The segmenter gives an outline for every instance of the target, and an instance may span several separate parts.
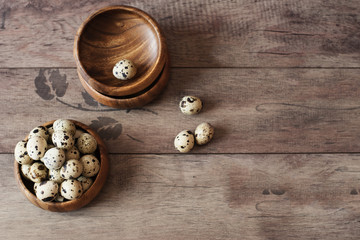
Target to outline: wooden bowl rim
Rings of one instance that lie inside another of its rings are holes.
[[[164,69],[162,73],[157,80],[158,82],[150,89],[146,92],[142,93],[142,94],[132,98],[128,98],[124,99],[113,98],[110,96],[106,96],[92,88],[81,76],[79,72],[78,73],[80,81],[87,93],[88,93],[97,101],[105,105],[112,107],[123,109],[133,108],[136,107],[140,107],[152,101],[165,87],[169,79],[170,71],[170,63],[168,59],[165,63]],[[138,103],[141,102],[141,104]]]
[[[89,15],[87,19],[81,24],[75,36],[74,43],[74,56],[76,64],[79,70],[85,81],[93,88],[97,91],[110,96],[121,96],[130,95],[142,90],[149,86],[158,76],[163,67],[165,62],[164,58],[167,54],[167,49],[165,39],[160,28],[158,23],[148,14],[142,10],[131,6],[123,5],[112,5],[100,9],[96,11]],[[147,74],[143,75],[131,84],[119,87],[109,86],[98,81],[94,78],[90,76],[87,72],[85,68],[80,60],[79,51],[79,45],[82,34],[87,24],[97,16],[105,12],[114,10],[122,10],[127,11],[140,16],[148,22],[152,26],[155,31],[158,41],[158,46],[159,46],[157,59],[153,67]],[[109,89],[109,92],[106,90]]]
[[[63,202],[44,202],[37,198],[25,185],[22,179],[20,167],[21,165],[14,159],[14,172],[16,180],[17,180],[18,186],[27,199],[36,206],[45,210],[60,212],[71,211],[76,210],[88,204],[97,196],[104,185],[108,174],[109,169],[109,165],[108,154],[106,147],[103,141],[100,137],[96,132],[86,125],[82,123],[71,119],[67,119],[74,123],[77,126],[94,136],[98,143],[100,159],[101,164],[99,172],[90,188],[83,194],[80,198],[69,201]],[[54,120],[42,124],[42,126],[50,126],[56,121]],[[28,139],[27,135],[24,140]]]

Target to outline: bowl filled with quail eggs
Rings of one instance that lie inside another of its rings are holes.
[[[33,128],[25,139],[18,142],[15,147],[14,152],[14,172],[19,187],[21,191],[31,203],[43,209],[58,212],[73,211],[85,206],[97,196],[104,185],[108,174],[109,167],[107,150],[104,143],[97,133],[84,124],[75,120],[61,119],[48,122]]]

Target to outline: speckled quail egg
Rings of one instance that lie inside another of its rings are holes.
[[[57,183],[60,183],[64,181],[64,180],[61,176],[60,170],[62,169],[50,169],[49,172],[49,180],[51,180]]]
[[[33,137],[34,136],[39,136],[43,137],[47,142],[49,138],[49,133],[46,127],[42,126],[37,126],[39,127],[36,127],[32,130],[31,130],[29,134],[29,138]]]
[[[96,175],[99,172],[100,168],[100,161],[93,155],[89,154],[81,157],[79,161],[81,162],[83,166],[83,170],[82,175],[86,177],[92,177]]]
[[[91,134],[87,133],[82,133],[84,134],[81,134],[77,141],[77,143],[76,145],[79,151],[84,154],[94,153],[97,147],[97,143],[96,140]]]
[[[40,182],[47,179],[48,177],[48,170],[43,163],[39,162],[34,162],[31,166],[28,173],[30,180],[32,180],[34,182]]]
[[[60,190],[61,196],[62,196],[66,199],[71,200],[81,197],[81,196],[83,193],[82,184],[78,181],[74,179],[68,179],[63,181],[60,186]]]
[[[194,146],[194,136],[192,132],[188,130],[183,130],[175,137],[174,144],[175,148],[182,153],[186,153],[190,151]]]
[[[113,75],[118,79],[123,80],[127,80],[133,78],[136,74],[137,70],[133,62],[129,60],[125,59],[123,59],[118,62],[117,62],[113,68]]]
[[[93,183],[93,179],[88,177],[82,176],[80,176],[80,177],[76,179],[82,184],[84,194],[89,188],[90,188]]]
[[[75,159],[70,159],[72,160],[67,160],[61,168],[60,173],[62,178],[67,179],[74,179],[78,177],[82,174],[83,170],[83,165],[80,161]]]
[[[61,148],[66,150],[71,149],[74,145],[74,139],[72,135],[65,131],[54,131],[53,135],[52,136],[52,140],[55,147]]]
[[[81,134],[86,133],[81,129],[76,129],[75,136],[74,134],[74,139],[77,140],[80,136]]]
[[[67,160],[73,159],[77,159],[77,161],[80,157],[80,153],[78,149],[76,148],[78,147],[73,146],[71,149],[67,150],[66,149],[65,155]]]
[[[76,131],[76,127],[74,123],[72,121],[65,119],[57,119],[53,124],[53,126],[54,132],[59,131],[64,131],[69,133],[73,136],[74,136]]]
[[[203,145],[207,143],[213,138],[214,132],[214,127],[208,123],[205,122],[198,125],[195,130],[195,140],[198,145]]]
[[[203,105],[201,100],[199,98],[192,96],[187,96],[183,97],[179,104],[180,109],[182,112],[183,113],[187,115],[193,115],[199,113],[201,110]]]
[[[47,180],[39,183],[36,190],[36,194],[37,198],[44,202],[53,201],[56,197],[58,193],[59,189],[59,188],[58,184],[53,181],[49,180]]]
[[[28,165],[26,164],[31,164],[33,161],[28,154],[26,146],[27,146],[27,141],[23,140],[19,142],[16,145],[14,152],[15,159],[19,164],[23,164]]]
[[[43,137],[39,136],[32,136],[28,141],[26,145],[28,156],[34,160],[38,160],[44,156],[47,146],[47,142]]]
[[[56,147],[47,151],[41,161],[43,161],[45,165],[49,170],[52,169],[60,169],[63,165],[66,159],[65,158],[65,152],[63,149],[57,148]]]
[[[21,165],[21,168],[20,168],[22,176],[29,180],[31,180],[29,175],[29,171],[31,166],[31,164],[25,164]]]

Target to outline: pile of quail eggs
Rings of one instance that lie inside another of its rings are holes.
[[[33,129],[29,134],[28,138],[17,143],[14,151],[15,159],[21,166],[21,172],[24,178],[33,183],[33,190],[39,200],[46,202],[51,201],[60,202],[72,200],[79,198],[90,188],[94,180],[100,169],[100,162],[96,156],[95,152],[97,148],[97,141],[92,135],[79,128],[77,129],[74,123],[70,120],[62,119],[58,119],[49,127],[39,126]]]
[[[186,153],[192,150],[195,144],[200,145],[204,145],[211,141],[213,137],[214,133],[214,128],[210,123],[204,122],[197,126],[194,132],[187,130],[182,131],[175,137],[174,141],[174,145],[177,150],[182,153]],[[179,103],[179,107],[182,113],[186,115],[191,115],[198,114],[201,110],[203,105],[201,100],[197,97],[193,96],[184,96]]]

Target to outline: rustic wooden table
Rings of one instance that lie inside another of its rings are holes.
[[[360,239],[360,111],[360,1],[316,0],[168,1],[41,1],[12,1],[2,0],[0,4],[0,81],[1,117],[0,148],[1,152],[0,213],[0,239],[115,239]],[[83,89],[78,79],[72,54],[74,35],[81,22],[93,11],[110,4],[126,4],[145,10],[158,21],[166,36],[171,58],[171,78],[163,94],[152,103],[140,109],[118,110],[98,104]],[[32,128],[41,123],[58,118],[76,119],[96,129],[106,142],[110,152],[110,172],[107,183],[97,198],[87,206],[77,211],[68,213],[51,213],[33,206],[19,191],[13,175],[13,150],[16,143]],[[215,137],[209,145],[195,148],[190,154],[180,154],[173,148],[173,139],[182,129],[193,129],[204,120],[216,126]],[[178,108],[178,103],[183,95],[199,96],[205,104],[202,113],[191,117],[183,115]]]

